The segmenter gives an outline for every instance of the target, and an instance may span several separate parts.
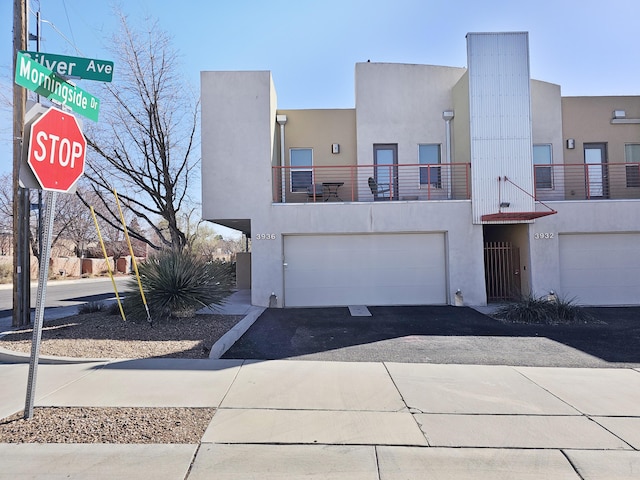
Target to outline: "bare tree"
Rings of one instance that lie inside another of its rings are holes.
[[[71,254],[81,257],[83,252],[90,243],[94,243],[97,238],[95,227],[89,210],[77,195],[62,194],[60,200],[56,202],[56,208],[54,214],[54,229],[51,244],[52,248],[63,242],[74,245],[69,248]],[[11,174],[0,175],[0,234],[12,232],[11,227],[13,220]],[[38,226],[37,189],[30,191],[30,203],[34,208],[30,211],[29,220],[30,227],[29,244],[32,256],[38,257],[40,249]],[[5,246],[0,244],[1,251],[5,253]],[[82,191],[82,187],[78,187],[78,194]]]
[[[57,201],[57,211],[54,224],[55,236],[55,240],[62,238],[73,242],[75,255],[80,258],[84,257],[87,247],[91,244],[96,242],[97,238],[97,234],[93,219],[89,208],[83,203],[79,197],[83,194],[83,190],[80,186],[76,195],[66,195],[63,201]]]
[[[13,196],[12,175],[8,173],[0,176],[0,254],[5,255],[12,254],[13,224]]]
[[[178,55],[172,46],[170,37],[153,22],[146,31],[132,29],[124,16],[120,13],[120,30],[113,38],[112,48],[115,60],[115,79],[113,84],[105,84],[100,124],[85,133],[93,155],[88,158],[86,174],[97,197],[103,206],[102,212],[111,212],[102,218],[114,227],[120,224],[117,211],[113,206],[113,189],[115,188],[123,205],[137,217],[140,226],[148,230],[130,229],[130,235],[156,249],[164,247],[183,248],[188,244],[187,236],[180,227],[179,214],[188,202],[189,173],[197,166],[193,159],[195,134],[197,129],[199,102],[195,95],[189,95],[186,84],[179,74]],[[163,234],[159,225],[165,225],[167,234]]]

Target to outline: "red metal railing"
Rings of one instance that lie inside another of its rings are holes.
[[[331,166],[296,167],[278,166],[272,167],[273,200],[276,203],[329,202],[335,201],[352,202],[431,200],[469,199],[471,187],[470,182],[470,163],[453,163],[432,165],[411,164]]]
[[[469,163],[453,163],[432,165],[412,164],[297,167],[272,166],[273,203],[333,202],[411,201],[454,200],[469,199],[471,190],[471,167]],[[601,164],[564,164],[534,165],[535,199],[542,201],[626,199],[640,199],[640,163],[605,163]]]
[[[568,164],[534,165],[534,172],[536,199],[544,201],[625,199],[640,199],[640,163],[602,163],[600,164]]]

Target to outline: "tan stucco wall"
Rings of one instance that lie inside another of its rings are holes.
[[[286,115],[287,121],[285,128],[285,165],[290,165],[290,148],[311,148],[313,152],[313,167],[330,166],[339,168],[323,169],[319,169],[315,171],[316,182],[329,181],[341,181],[345,184],[339,189],[344,192],[351,192],[351,178],[352,171],[348,168],[340,168],[356,165],[356,134],[355,109],[313,109],[309,110],[278,110],[277,115]],[[289,175],[285,175],[287,186],[287,201],[305,201],[307,194],[289,192]],[[332,144],[339,144],[339,154],[332,153]]]
[[[608,143],[608,163],[621,163],[625,162],[624,151],[624,143],[640,143],[640,124],[611,124],[614,110],[625,110],[627,118],[640,118],[640,96],[611,96],[607,97],[562,97],[563,125],[563,135],[565,140],[569,138],[575,139],[575,149],[570,150],[565,148],[565,163],[576,164],[584,163],[583,143],[589,143],[599,142]]]
[[[561,90],[560,86],[555,84],[531,79],[532,118],[532,144],[552,144],[552,157],[553,163],[559,164],[563,163],[562,121]]]
[[[640,119],[640,96],[622,96],[610,97],[562,97],[563,121],[563,134],[565,141],[570,138],[575,139],[575,149],[564,148],[565,164],[584,165],[584,143],[606,143],[607,161],[609,165],[607,172],[610,198],[627,198],[640,197],[640,188],[628,188],[626,184],[625,155],[625,143],[640,143],[640,124],[612,124],[613,110],[626,110],[626,118]],[[571,168],[565,175],[567,179],[567,199],[572,199],[571,193],[576,192],[580,195],[584,195],[584,187],[583,170],[579,168]]]

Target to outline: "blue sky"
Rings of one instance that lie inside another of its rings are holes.
[[[595,95],[640,95],[640,50],[637,39],[640,4],[638,0],[540,0],[534,1],[500,0],[313,0],[131,0],[120,2],[132,25],[142,25],[144,16],[153,16],[173,38],[175,47],[181,52],[185,82],[199,89],[199,72],[203,70],[271,70],[276,87],[279,109],[354,107],[354,64],[365,61],[428,64],[465,67],[467,62],[465,36],[467,32],[529,31],[531,74],[533,78],[560,84],[564,96]],[[40,8],[44,22],[41,51],[109,60],[111,56],[105,48],[115,27],[111,0],[29,0],[32,11]],[[12,71],[12,0],[0,0],[1,37],[0,64],[0,173],[11,170],[11,114],[6,101],[11,98]],[[78,85],[91,93],[91,81],[84,80]],[[35,16],[30,17],[31,32],[35,32]]]

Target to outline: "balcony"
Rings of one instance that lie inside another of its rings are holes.
[[[534,165],[535,189],[536,200],[544,201],[627,199],[640,199],[640,163],[602,163],[600,164],[568,164]]]
[[[273,203],[314,203],[345,202],[410,201],[454,200],[470,199],[470,163],[453,163],[432,165],[414,164],[328,166],[299,167],[279,166],[272,167]]]

